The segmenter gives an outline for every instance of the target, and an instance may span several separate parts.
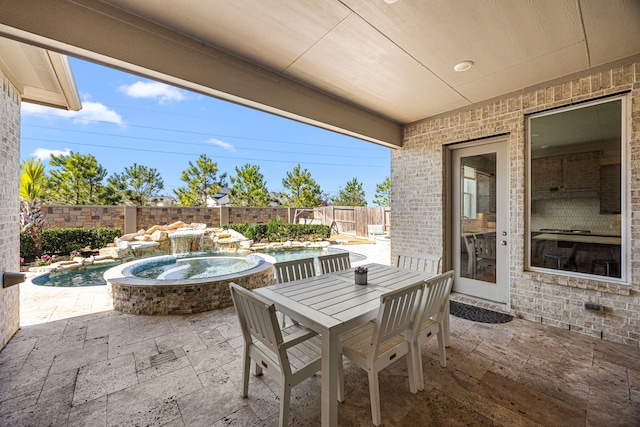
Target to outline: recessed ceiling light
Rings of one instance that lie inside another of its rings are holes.
[[[399,0],[383,0],[386,2],[384,3],[391,4],[395,3]]]
[[[469,70],[474,64],[474,62],[469,60],[465,61],[463,61],[459,63],[454,66],[454,70],[458,72],[461,72]]]

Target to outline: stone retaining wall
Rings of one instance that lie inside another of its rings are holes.
[[[291,209],[283,207],[207,207],[155,206],[126,207],[122,206],[102,206],[44,205],[45,217],[45,228],[75,228],[106,227],[119,228],[124,234],[148,228],[156,224],[170,224],[180,220],[189,223],[193,222],[206,224],[210,227],[218,227],[229,224],[248,223],[267,223],[273,218],[279,218],[284,223],[288,223],[294,216],[295,209]]]
[[[87,206],[65,205],[43,205],[43,210],[45,213],[45,224],[44,228],[88,228],[97,227],[118,228],[123,230],[124,224],[124,211],[122,206]]]

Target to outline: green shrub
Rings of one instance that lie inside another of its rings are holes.
[[[34,243],[32,239],[28,234],[24,232],[20,232],[20,257],[25,258],[32,257],[36,255],[35,251],[35,247]]]
[[[268,242],[273,241],[296,240],[301,241],[311,240],[313,241],[326,239],[330,237],[331,231],[330,227],[326,225],[314,224],[282,224],[277,220],[273,220],[266,224],[245,223],[241,224],[232,224],[223,227],[226,229],[232,229],[242,234],[247,238],[251,240]]]
[[[120,230],[115,228],[50,228],[43,231],[43,253],[52,254],[68,254],[88,247],[93,250],[98,249],[105,246],[113,241],[115,237],[119,237],[121,234]]]

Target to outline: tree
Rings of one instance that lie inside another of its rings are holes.
[[[338,196],[331,199],[334,205],[345,206],[366,206],[367,202],[365,197],[365,193],[360,182],[354,177],[352,180],[348,181],[344,189],[340,189]]]
[[[39,160],[30,159],[21,163],[20,190],[21,205],[20,218],[20,229],[31,237],[34,243],[35,251],[38,255],[42,253],[42,232],[44,225],[44,214],[41,208],[40,199],[46,180],[45,169]]]
[[[259,171],[259,166],[255,165],[246,164],[241,168],[236,167],[236,177],[231,177],[231,182],[232,186],[230,196],[230,206],[244,206],[263,207],[268,206],[271,201],[263,175]]]
[[[186,187],[181,187],[173,191],[178,198],[179,204],[183,206],[208,206],[207,201],[213,198],[219,188],[226,185],[226,173],[222,174],[218,180],[217,175],[218,169],[216,163],[205,154],[201,154],[194,165],[190,160],[189,167],[182,172],[181,180],[187,184]]]
[[[60,168],[51,171],[47,189],[47,198],[55,203],[83,205],[88,204],[99,204],[102,200],[104,189],[102,182],[108,172],[99,164],[94,156],[71,152],[69,155],[52,155],[49,164],[51,166]]]
[[[312,179],[311,174],[307,169],[302,170],[299,163],[291,172],[287,172],[285,177],[282,181],[282,185],[289,192],[285,194],[288,199],[287,207],[318,207],[321,203],[322,191],[319,185]]]
[[[108,180],[109,186],[121,201],[130,205],[142,206],[149,202],[156,192],[164,188],[164,184],[160,175],[156,169],[134,163],[131,167],[125,167],[123,174],[114,173]]]
[[[384,181],[376,186],[376,190],[373,201],[376,206],[389,207],[391,206],[391,182],[389,177],[386,177]]]

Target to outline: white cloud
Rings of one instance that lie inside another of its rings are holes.
[[[181,101],[187,98],[186,97],[183,90],[158,82],[148,82],[138,81],[131,85],[124,85],[119,88],[122,92],[131,97],[136,98],[144,98],[157,99],[160,104],[163,104],[174,101]]]
[[[211,139],[207,141],[207,142],[220,147],[229,151],[236,152],[235,148],[232,144],[216,139]]]
[[[31,154],[35,157],[41,160],[46,160],[50,159],[51,155],[57,155],[55,156],[64,155],[69,155],[72,151],[66,147],[64,150],[54,150],[43,148],[38,148]]]
[[[82,109],[79,111],[70,111],[57,109],[29,103],[22,103],[21,112],[24,114],[32,114],[66,118],[70,119],[75,123],[88,124],[92,122],[106,122],[120,125],[124,125],[122,118],[118,113],[101,103],[97,102],[86,101],[82,103]]]

